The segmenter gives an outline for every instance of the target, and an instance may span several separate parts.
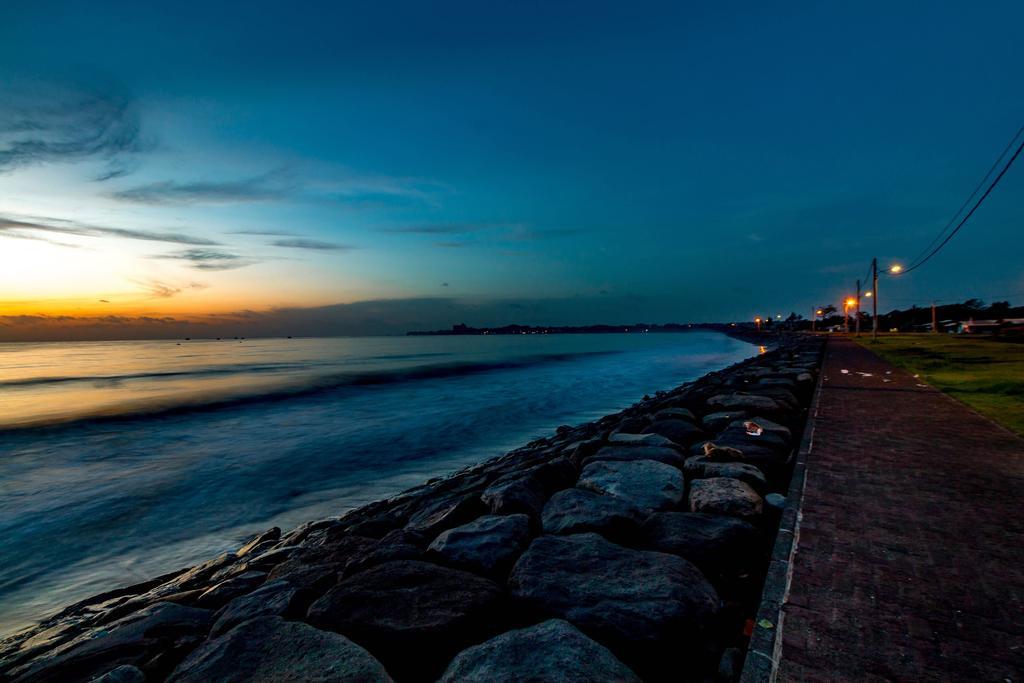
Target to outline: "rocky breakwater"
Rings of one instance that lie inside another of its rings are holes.
[[[194,567],[82,601],[0,644],[0,679],[7,681],[240,681],[244,680],[551,681],[734,680],[741,668],[746,628],[756,609],[783,492],[813,389],[821,351],[818,341],[796,337],[780,340],[778,348],[687,385],[646,398],[623,412],[577,427],[560,427],[554,436],[336,518],[310,522],[287,533],[272,528],[234,551]]]

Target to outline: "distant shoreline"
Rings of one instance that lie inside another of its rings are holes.
[[[697,331],[712,331],[727,332],[736,330],[735,324],[713,323],[675,323],[657,324],[636,323],[627,325],[610,325],[606,324],[575,326],[551,326],[509,325],[498,327],[471,327],[464,324],[456,324],[450,329],[427,331],[408,331],[405,336],[454,336],[499,335],[552,334],[611,334],[634,333],[673,333]]]

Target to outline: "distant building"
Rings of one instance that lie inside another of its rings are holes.
[[[1024,330],[1024,318],[1012,318],[996,320],[974,320],[973,318],[965,322],[958,323],[957,328],[957,333],[969,334],[1011,332],[1018,333]]]

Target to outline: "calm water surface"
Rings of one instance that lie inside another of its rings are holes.
[[[709,331],[680,334],[480,336],[0,344],[0,620],[0,633],[16,630],[74,600],[203,560],[236,546],[247,535],[274,525],[286,528],[314,518],[334,515],[516,447],[563,424],[583,422],[626,407],[646,393],[667,389],[757,353],[756,347]]]

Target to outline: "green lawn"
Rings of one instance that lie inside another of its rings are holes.
[[[885,334],[873,343],[869,335],[858,340],[865,346],[896,365],[919,375],[930,384],[1019,434],[1024,435],[1024,343],[1001,340],[997,338],[925,333],[921,334]]]

